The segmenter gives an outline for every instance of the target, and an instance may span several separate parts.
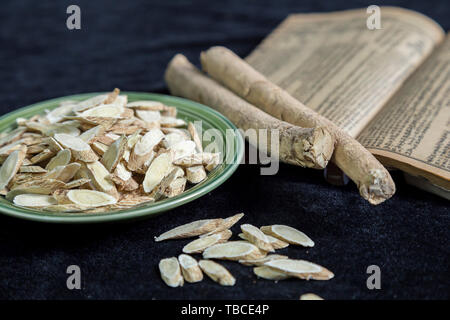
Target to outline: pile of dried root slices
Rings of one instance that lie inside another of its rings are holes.
[[[189,238],[198,236],[198,238],[185,245],[182,249],[183,253],[178,258],[174,257],[162,259],[159,266],[162,279],[168,286],[175,287],[182,286],[185,281],[192,283],[201,281],[204,273],[213,280],[224,286],[231,286],[235,284],[235,279],[226,268],[211,259],[238,261],[241,265],[254,266],[253,272],[259,278],[277,281],[291,278],[321,280],[331,280],[335,275],[326,268],[314,263],[305,260],[291,259],[284,255],[274,254],[275,250],[282,249],[290,245],[297,245],[305,247],[313,247],[314,243],[306,234],[294,228],[284,225],[272,225],[259,228],[249,224],[240,224],[241,232],[239,236],[242,240],[230,240],[232,233],[230,228],[240,220],[245,215],[241,213],[227,218],[208,219],[196,221],[179,226],[166,232],[155,238],[156,242],[167,240]],[[202,258],[199,262],[190,255],[201,254]]]
[[[127,95],[120,95],[120,89],[115,89],[111,93],[98,95],[83,101],[64,101],[56,108],[43,115],[36,115],[29,119],[17,118],[17,129],[0,134],[0,193],[16,205],[33,209],[60,212],[109,212],[115,210],[125,209],[181,194],[189,184],[196,184],[207,178],[207,171],[213,170],[220,162],[220,154],[203,152],[201,140],[196,128],[193,124],[177,118],[177,109],[157,101],[138,101],[128,102]]]

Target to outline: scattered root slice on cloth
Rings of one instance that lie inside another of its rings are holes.
[[[199,265],[203,272],[214,281],[218,283],[223,286],[233,286],[236,280],[226,268],[219,264],[213,261],[209,260],[200,260]]]
[[[291,277],[287,274],[281,271],[265,266],[260,266],[253,268],[253,270],[254,274],[260,278],[277,281],[287,279]]]
[[[197,184],[204,180],[207,176],[206,172],[203,166],[201,165],[197,166],[187,167],[186,170],[186,177],[189,182],[193,184]]]
[[[285,273],[292,276],[307,280],[311,279],[318,280],[328,280],[334,277],[333,273],[327,269],[319,265],[304,260],[282,259],[277,259],[265,263],[264,265]]]
[[[73,203],[80,206],[88,208],[97,207],[115,204],[118,201],[112,196],[103,192],[93,190],[83,189],[78,189],[74,190],[69,190],[67,193],[67,198]]]
[[[192,257],[186,254],[179,254],[178,259],[184,279],[185,280],[190,283],[193,283],[202,281],[203,277],[203,273],[199,266],[198,262]]]
[[[263,266],[266,262],[278,259],[288,259],[288,257],[284,255],[272,254],[270,254],[263,258],[257,259],[255,259],[239,260],[239,264],[240,263],[247,266]]]
[[[26,207],[46,207],[48,206],[57,204],[57,202],[53,196],[37,194],[20,194],[20,195],[15,196],[13,201],[15,205]]]
[[[172,163],[172,153],[167,152],[161,154],[154,159],[151,163],[146,173],[145,172],[145,177],[143,183],[143,188],[144,192],[148,193],[152,192],[154,188],[158,186],[166,175],[170,173],[171,169],[173,168]]]
[[[286,242],[269,235],[266,235],[270,243],[275,250],[285,248],[289,246],[289,243]],[[253,242],[246,237],[244,233],[239,233],[238,235],[241,239],[246,240],[250,242]]]
[[[274,252],[275,251],[268,238],[261,230],[254,226],[249,224],[244,224],[240,226],[242,231],[245,236],[246,240],[247,240],[255,245],[262,250],[270,252]]]
[[[217,259],[234,260],[236,261],[244,259],[257,259],[265,257],[266,253],[262,251],[257,247],[249,242],[239,241],[232,241],[218,244],[209,247],[203,251],[203,259]]]
[[[26,155],[26,148],[25,146],[19,150],[13,151],[6,159],[2,165],[0,169],[0,189],[4,189],[15,175],[18,171],[21,166]]]
[[[264,226],[259,229],[266,234],[270,235],[283,241],[287,242],[291,244],[300,245],[306,247],[313,247],[314,243],[307,235],[300,231],[294,228],[284,225],[273,225],[269,226]]]
[[[234,215],[224,219],[222,219],[222,221],[217,227],[217,228],[205,234],[200,236],[201,237],[209,236],[209,235],[223,231],[229,229],[241,219],[244,215],[244,213],[240,213],[235,215]]]
[[[232,236],[232,232],[229,230],[224,230],[224,231],[210,235],[210,236],[200,238],[193,241],[189,243],[183,247],[182,251],[187,254],[199,253],[203,252],[207,248],[219,243],[222,243],[226,241]]]
[[[197,129],[193,123],[189,121],[188,126],[188,130],[192,138],[192,139],[195,143],[197,152],[201,153],[203,152],[202,139],[201,139]]]
[[[308,293],[301,295],[299,299],[300,300],[324,300],[324,299],[317,295],[313,293]]]
[[[52,158],[50,160],[47,164],[45,168],[48,172],[52,170],[58,166],[64,166],[70,163],[72,155],[70,149],[65,149],[61,150]]]
[[[183,286],[184,282],[183,275],[182,277],[180,266],[176,257],[172,257],[170,258],[166,258],[161,260],[159,264],[159,268],[162,280],[170,287],[174,287]]]
[[[73,156],[76,160],[80,160],[86,162],[93,162],[98,160],[98,157],[88,144],[78,137],[74,137],[70,135],[66,134],[55,134],[54,137],[63,147],[71,150]]]
[[[148,159],[152,157],[154,147],[161,142],[164,137],[163,132],[159,129],[152,129],[139,139],[134,146],[129,159],[127,167],[132,171],[135,171],[140,168],[144,166],[144,164]]]
[[[211,231],[215,229],[221,223],[223,219],[208,219],[195,221],[190,223],[179,226],[166,232],[155,238],[156,243],[157,242],[165,240],[174,239],[187,238],[197,236]]]
[[[121,160],[126,147],[127,140],[125,136],[121,136],[116,140],[112,143],[103,155],[101,159],[102,164],[104,165],[106,169],[110,172],[115,169],[119,162]]]

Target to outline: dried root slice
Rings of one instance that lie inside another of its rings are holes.
[[[116,118],[120,118],[122,113],[124,112],[124,107],[114,104],[104,104],[106,105],[101,105],[85,111],[80,114],[79,116],[83,118],[90,117]]]
[[[300,231],[294,228],[284,225],[272,225],[270,226],[265,226],[261,227],[261,231],[268,235],[270,235],[283,241],[287,242],[291,244],[299,245],[307,247],[313,247],[314,243],[307,235]]]
[[[55,153],[56,153],[64,149],[53,137],[48,137],[42,140],[42,142],[48,146],[48,150],[49,149]]]
[[[138,195],[131,193],[127,194],[125,194],[123,198],[116,204],[116,208],[126,209],[127,208],[135,207],[135,206],[147,203],[154,202],[155,200],[154,198],[146,195]]]
[[[64,166],[70,163],[71,159],[71,153],[70,149],[64,149],[60,151],[59,151],[48,163],[45,168],[46,170],[50,171],[57,167],[58,166]]]
[[[200,268],[197,261],[192,257],[186,254],[179,254],[178,259],[184,279],[185,280],[190,283],[193,283],[202,281],[203,277],[203,273]]]
[[[97,141],[94,141],[91,146],[94,151],[98,154],[102,156],[103,156],[106,151],[108,150],[109,146],[104,144]]]
[[[13,151],[6,159],[2,165],[0,169],[0,189],[4,189],[15,175],[18,171],[21,166],[26,155],[26,148],[25,146],[19,150]]]
[[[26,207],[44,207],[57,204],[57,202],[53,197],[53,196],[37,194],[21,194],[16,196],[15,196],[13,201],[15,205]]]
[[[204,220],[200,220],[179,226],[166,232],[155,238],[156,243],[157,242],[165,240],[174,239],[187,238],[197,236],[209,232],[217,227],[222,221],[222,219],[206,219]]]
[[[63,147],[71,150],[72,154],[76,160],[80,160],[86,162],[94,162],[98,160],[98,157],[93,151],[89,145],[81,139],[67,134],[55,134],[54,137]]]
[[[155,199],[157,200],[161,198],[166,197],[171,193],[173,192],[173,184],[176,179],[184,176],[184,171],[179,167],[174,167],[170,173],[164,177],[158,187],[154,193]]]
[[[259,259],[253,259],[243,260],[239,260],[239,264],[240,263],[247,266],[262,266],[267,262],[274,260],[281,259],[288,259],[288,257],[283,255],[274,254],[270,254],[263,258]]]
[[[190,140],[186,140],[180,142],[173,145],[169,148],[174,154],[174,160],[188,156],[195,153],[195,149],[196,147],[194,142]]]
[[[59,122],[64,119],[64,116],[70,115],[72,112],[74,105],[74,103],[70,103],[66,104],[63,104],[58,107],[47,113],[45,117],[51,125],[52,124]]]
[[[44,149],[44,150],[30,159],[31,164],[35,164],[46,160],[54,156],[55,153],[52,150],[48,149]]]
[[[19,170],[20,173],[46,173],[47,171],[47,170],[39,166],[24,166],[22,165]]]
[[[196,146],[196,151],[200,153],[204,152],[203,151],[202,141],[198,132],[195,126],[192,122],[189,122],[188,125],[188,130]]]
[[[241,229],[246,239],[247,240],[255,245],[262,250],[270,252],[274,252],[275,251],[270,241],[267,237],[261,230],[254,226],[249,224],[243,224],[242,226],[241,224]]]
[[[142,168],[147,160],[152,157],[154,147],[161,142],[164,137],[164,135],[162,131],[158,129],[152,129],[148,132],[135,144],[130,156],[127,167],[132,171],[135,171],[140,168]]]
[[[105,101],[108,97],[108,95],[106,94],[102,94],[87,99],[79,102],[76,105],[73,110],[75,112],[80,112],[99,105],[105,102]]]
[[[160,123],[162,127],[179,127],[186,126],[186,122],[184,120],[170,116],[161,116]]]
[[[154,188],[158,186],[166,175],[169,174],[172,168],[172,155],[169,151],[161,154],[152,161],[145,175],[143,183],[143,188],[144,192],[148,193],[153,192]]]
[[[324,300],[324,299],[317,295],[313,293],[308,293],[301,295],[299,299],[300,300]]]
[[[73,203],[79,206],[88,208],[97,207],[115,204],[118,201],[114,197],[108,194],[101,192],[93,190],[83,189],[76,189],[74,190],[69,190],[67,193],[67,198]]]
[[[125,150],[127,141],[125,136],[121,136],[121,137],[114,141],[103,155],[101,161],[107,170],[110,172],[115,169],[122,157]]]
[[[86,164],[88,176],[95,188],[100,191],[107,193],[118,199],[118,193],[116,188],[113,182],[109,179],[110,175],[109,171],[98,161],[94,162]]]
[[[281,271],[265,266],[259,266],[252,269],[256,276],[257,276],[264,279],[277,281],[281,280],[285,280],[291,277],[287,274]]]
[[[266,235],[270,243],[275,250],[285,248],[289,246],[289,243],[286,242],[276,238],[269,235]],[[242,239],[251,242],[246,236],[244,233],[241,233],[237,235]]]
[[[136,116],[142,120],[148,123],[154,123],[158,124],[161,118],[161,115],[159,111],[140,110],[136,110]]]
[[[92,181],[91,180],[87,178],[80,178],[66,183],[65,188],[68,189],[72,189],[83,186],[90,183],[88,182]]]
[[[47,195],[52,194],[55,190],[64,188],[65,183],[61,181],[52,179],[47,179],[43,180],[39,179],[40,180],[32,180],[19,185],[13,187],[6,195],[6,199],[12,201],[17,195],[22,194],[42,194]]]
[[[184,192],[186,186],[187,180],[187,179],[183,177],[180,177],[171,182],[169,186],[165,191],[164,195],[168,198],[171,198],[176,196]]]
[[[193,154],[180,158],[176,159],[174,162],[175,165],[178,165],[184,167],[188,167],[202,165],[209,166],[207,165],[211,165],[214,163],[220,162],[220,153],[208,153],[202,152],[204,153],[199,153]]]
[[[188,139],[185,135],[178,132],[173,132],[165,135],[163,142],[163,146],[168,149],[169,148],[178,143],[188,140]]]
[[[135,190],[139,188],[139,184],[133,179],[132,174],[131,172],[126,169],[124,165],[120,162],[119,162],[114,170],[114,174],[112,176],[112,180],[121,191],[131,191]]]
[[[67,182],[71,180],[75,175],[80,168],[82,166],[78,163],[71,163],[71,164],[64,166],[60,166],[56,167],[41,178],[46,179],[53,179],[58,180],[63,182]]]
[[[165,106],[164,110],[160,112],[162,116],[171,117],[176,117],[177,115],[177,108],[172,106]]]
[[[257,247],[249,242],[239,241],[231,241],[214,245],[204,250],[203,254],[203,258],[208,259],[219,259],[234,260],[236,261],[246,259],[257,259],[265,257],[266,254]]]
[[[195,184],[199,183],[204,180],[207,176],[206,172],[203,166],[201,165],[197,166],[187,167],[186,170],[186,177],[189,182],[193,184]]]
[[[79,136],[80,139],[89,144],[93,143],[96,138],[103,135],[105,131],[105,129],[103,126],[99,125],[98,125],[86,131]]]
[[[202,270],[206,274],[214,281],[218,283],[223,286],[233,286],[236,280],[226,268],[219,264],[213,261],[207,260],[200,260],[199,265]]]
[[[163,111],[165,108],[164,104],[158,101],[153,101],[147,100],[145,101],[139,101],[129,102],[126,106],[127,108],[131,108],[139,110],[159,111]]]
[[[26,130],[27,129],[23,127],[19,127],[6,134],[0,138],[0,147],[4,146],[6,144],[14,142],[21,138],[21,137],[24,133]]]
[[[235,215],[234,215],[224,219],[222,219],[222,221],[218,226],[218,227],[210,232],[200,236],[201,237],[208,236],[212,234],[216,233],[229,229],[241,219],[244,215],[244,213],[240,213]]]
[[[119,95],[120,91],[120,89],[116,88],[113,91],[108,94],[106,98],[103,102],[103,104],[108,104],[112,103],[116,100]]]
[[[182,250],[183,252],[188,254],[199,253],[203,252],[205,249],[213,245],[227,241],[232,235],[232,233],[230,230],[226,230],[219,233],[214,234],[207,237],[203,237],[195,240],[191,242],[184,246]]]
[[[286,273],[289,275],[308,280],[310,279],[319,280],[328,280],[334,277],[333,273],[327,269],[321,266],[304,260],[282,259],[267,261],[264,265]]]
[[[177,258],[173,257],[170,258],[162,259],[159,264],[159,268],[161,276],[163,280],[168,286],[173,287],[183,286],[184,282],[180,267]]]

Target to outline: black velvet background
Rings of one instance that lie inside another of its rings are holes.
[[[384,204],[374,207],[362,200],[353,184],[342,188],[330,186],[322,179],[322,172],[283,165],[276,176],[261,176],[257,165],[241,165],[235,174],[219,188],[198,200],[154,218],[130,223],[86,226],[49,225],[22,221],[0,215],[0,299],[296,299],[304,292],[314,292],[328,299],[446,299],[450,298],[449,202],[405,184],[400,174],[393,174],[398,189],[397,194]],[[109,90],[117,86],[123,90],[143,91],[167,93],[163,78],[164,67],[175,53],[181,52],[197,63],[200,51],[214,45],[225,45],[244,57],[291,12],[327,11],[369,6],[373,1],[69,1],[53,1],[2,1],[0,8],[0,106],[2,114],[28,104],[55,97],[84,92]],[[171,227],[197,219],[227,216],[242,211],[247,213],[242,222],[259,226],[274,223],[291,225],[305,231],[317,245],[307,250],[296,246],[281,251],[292,257],[303,258],[322,264],[335,272],[335,278],[327,282],[291,280],[275,283],[256,279],[249,268],[233,263],[224,263],[237,278],[236,287],[222,287],[208,279],[199,284],[187,284],[182,288],[173,289],[166,287],[160,279],[157,264],[161,258],[179,254],[186,241],[155,243],[152,238]],[[387,4],[408,7],[430,16],[448,30],[450,13],[447,1],[418,1],[391,1]],[[70,3],[80,5],[82,13],[82,30],[69,32],[65,25],[67,7]],[[72,264],[80,265],[82,273],[83,290],[69,291],[66,287],[66,267]],[[366,289],[366,267],[372,264],[381,266],[382,290]]]

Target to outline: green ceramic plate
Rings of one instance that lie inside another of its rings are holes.
[[[231,122],[221,114],[206,106],[184,99],[165,95],[133,92],[122,92],[127,95],[129,101],[144,100],[156,100],[178,108],[178,117],[188,121],[202,120],[203,131],[215,128],[224,138],[227,131],[230,139],[223,139],[223,147],[224,159],[229,159],[210,172],[206,180],[190,188],[179,196],[130,209],[98,214],[45,212],[17,207],[3,197],[0,197],[0,212],[12,216],[29,220],[58,223],[88,223],[118,221],[155,215],[192,201],[213,190],[229,178],[237,168],[243,155],[244,149],[243,139]],[[19,117],[28,118],[36,114],[42,114],[45,110],[57,107],[60,101],[67,100],[83,100],[101,93],[90,93],[63,97],[42,102],[25,107],[0,117],[0,132],[9,131],[15,127],[15,119]],[[205,145],[215,140],[209,137],[207,141],[202,141]]]

